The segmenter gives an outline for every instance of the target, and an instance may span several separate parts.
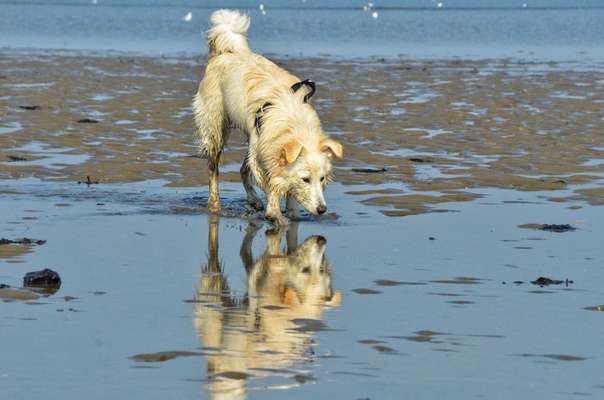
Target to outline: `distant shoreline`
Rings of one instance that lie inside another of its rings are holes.
[[[604,71],[604,60],[591,60],[587,58],[582,60],[568,59],[557,60],[537,57],[533,54],[523,52],[513,56],[491,57],[465,57],[461,56],[439,57],[421,57],[403,54],[385,56],[381,55],[373,55],[352,57],[327,54],[315,54],[311,55],[269,53],[264,53],[264,55],[277,61],[284,60],[317,60],[323,62],[360,63],[364,64],[369,63],[389,64],[423,62],[442,63],[462,63],[466,62],[486,64],[490,63],[505,64],[520,66],[529,66],[545,70],[560,71],[568,70],[577,71]],[[87,49],[20,48],[19,48],[0,47],[0,56],[11,57],[28,57],[32,56],[59,57],[114,58],[157,59],[172,60],[185,64],[189,61],[194,64],[205,63],[208,54],[204,52],[194,53],[186,52],[164,53],[153,53],[117,50]]]

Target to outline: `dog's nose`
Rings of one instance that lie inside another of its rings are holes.
[[[316,237],[316,241],[318,245],[325,245],[327,241],[326,238],[320,235]]]
[[[317,207],[317,213],[319,214],[323,214],[327,211],[327,207],[325,205],[321,205]]]

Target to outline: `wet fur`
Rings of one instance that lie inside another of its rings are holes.
[[[254,53],[249,49],[246,36],[250,21],[248,17],[236,11],[220,10],[211,15],[211,27],[207,34],[210,57],[205,73],[193,102],[194,116],[202,151],[208,157],[209,179],[209,190],[208,209],[213,212],[219,211],[218,170],[221,156],[228,139],[228,127],[233,126],[239,128],[247,135],[249,144],[248,152],[241,168],[241,174],[248,201],[255,209],[262,209],[262,204],[253,187],[257,185],[267,194],[267,217],[280,225],[288,224],[288,220],[281,214],[280,199],[287,196],[287,208],[295,218],[299,202],[310,214],[325,213],[326,205],[322,192],[332,176],[331,157],[342,158],[342,146],[337,142],[328,138],[322,130],[319,118],[314,108],[302,99],[308,92],[304,87],[294,92],[290,87],[301,80],[264,57]],[[261,114],[262,126],[259,133],[255,125],[257,111],[266,103],[272,104]]]

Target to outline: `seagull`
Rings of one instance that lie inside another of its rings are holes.
[[[442,8],[443,7],[443,3],[442,2],[438,2],[437,4],[437,8]]]
[[[190,22],[192,19],[192,12],[188,12],[187,14],[182,17],[182,20],[186,22]]]
[[[372,17],[375,19],[377,19],[379,15],[377,11],[375,11],[372,13]]]
[[[259,6],[260,11],[264,11],[265,9],[264,3],[263,5],[262,2]]]

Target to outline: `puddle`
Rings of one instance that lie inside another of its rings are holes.
[[[585,99],[585,96],[577,95],[572,95],[565,91],[558,91],[551,94],[551,97],[554,98],[568,100],[581,100]]]
[[[97,94],[92,96],[91,95],[90,99],[97,102],[102,102],[114,99],[115,98],[113,95],[105,94]]]
[[[401,104],[422,104],[427,103],[439,97],[440,95],[436,93],[432,92],[423,92],[419,89],[410,89],[404,92],[395,94],[395,97],[399,98],[398,103]]]
[[[419,164],[414,166],[416,171],[415,178],[420,181],[430,180],[438,178],[443,179],[449,179],[456,178],[462,175],[457,175],[449,174],[445,173],[438,168],[431,165],[423,165]]]
[[[596,166],[600,166],[604,165],[604,159],[592,159],[594,160],[589,160],[581,164],[581,166],[591,167]]]
[[[5,84],[2,86],[9,88],[13,88],[18,90],[29,89],[44,90],[49,88],[55,85],[55,83],[53,82],[49,82],[47,83],[23,83]]]
[[[122,125],[129,125],[136,124],[137,122],[137,121],[125,119],[123,119],[115,122],[115,124],[119,126]],[[99,143],[100,145],[100,142],[96,142]]]
[[[70,154],[69,152],[76,150],[72,148],[51,148],[48,144],[41,142],[33,141],[22,146],[9,149],[12,152],[17,152],[20,154],[30,154],[36,157],[43,157],[33,160],[29,160],[19,161],[17,165],[21,167],[33,166],[51,169],[62,169],[68,166],[75,165],[79,165],[84,163],[92,157],[87,154]],[[8,162],[0,162],[0,164],[8,164]]]
[[[0,126],[0,135],[4,134],[8,134],[20,131],[23,127],[21,123],[14,121],[16,122],[12,122],[2,125],[4,126]]]
[[[431,139],[437,136],[449,133],[451,133],[452,132],[445,129],[437,129],[417,128],[406,128],[405,131],[410,132],[420,132],[425,134],[421,138],[427,139]]]

